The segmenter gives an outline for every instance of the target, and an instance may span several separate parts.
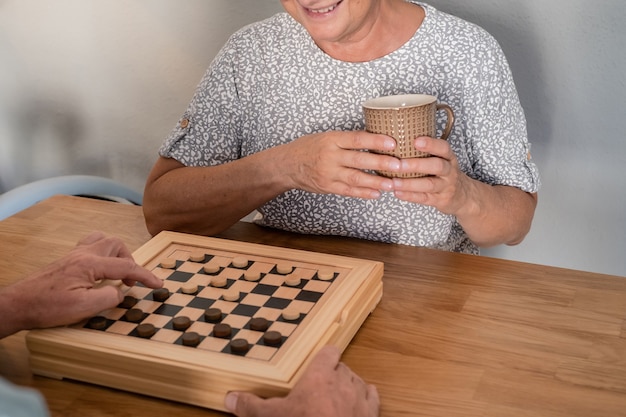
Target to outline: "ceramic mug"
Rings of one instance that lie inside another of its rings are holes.
[[[423,136],[436,137],[436,115],[439,110],[444,110],[448,117],[441,138],[446,140],[452,128],[454,121],[454,114],[451,108],[446,104],[438,103],[435,96],[423,94],[404,94],[379,97],[366,101],[362,105],[365,117],[365,125],[368,132],[388,135],[396,140],[396,148],[391,151],[372,151],[378,153],[388,154],[400,158],[417,158],[430,156],[429,154],[416,150],[413,141],[418,137]],[[425,176],[425,174],[417,173],[400,173],[388,171],[378,171],[378,174],[388,177],[414,178]]]

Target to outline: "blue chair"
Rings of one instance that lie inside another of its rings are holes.
[[[98,198],[116,201],[122,199],[136,205],[142,205],[143,194],[132,189],[114,180],[102,177],[87,175],[66,175],[35,181],[15,188],[0,195],[0,221],[38,202],[54,195],[60,194]]]

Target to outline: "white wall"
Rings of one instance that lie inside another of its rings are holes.
[[[543,185],[539,198],[539,204],[531,233],[521,245],[514,247],[500,247],[483,251],[484,255],[516,259],[531,262],[622,275],[626,275],[626,81],[624,73],[626,66],[626,24],[626,4],[621,0],[599,0],[592,2],[580,0],[535,0],[513,3],[500,0],[476,0],[469,2],[454,0],[433,0],[432,4],[443,10],[479,24],[491,32],[500,42],[509,60],[526,113],[533,155],[540,168]]]
[[[14,0],[0,1],[0,191],[39,178],[70,173],[100,174],[120,180],[139,190],[143,189],[145,178],[155,159],[158,147],[185,109],[200,78],[211,60],[230,34],[243,25],[282,10],[279,2],[274,0]]]
[[[279,0],[0,0],[0,191],[34,179],[68,173],[91,173],[113,177],[141,190],[160,143],[179,118],[206,67],[230,33],[245,24],[282,10]],[[430,4],[484,26],[500,41],[509,58],[528,120],[533,153],[542,173],[543,187],[533,229],[524,243],[513,248],[501,247],[482,252],[487,255],[626,276],[626,189],[623,175],[626,159],[625,51],[622,46],[626,36],[626,7],[621,0],[564,0],[512,2],[501,0],[433,0]]]

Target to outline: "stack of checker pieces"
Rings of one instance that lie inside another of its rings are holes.
[[[344,349],[381,298],[383,266],[378,262],[163,231],[135,252],[136,261],[164,280],[163,289],[153,290],[139,285],[123,289],[126,297],[120,305],[89,320],[66,328],[33,331],[26,335],[34,373],[59,378],[70,378],[216,409],[223,410],[223,397],[229,390],[248,390],[264,396],[283,395],[293,386],[315,352],[325,344],[334,344]],[[168,376],[160,380],[154,378],[155,371]]]

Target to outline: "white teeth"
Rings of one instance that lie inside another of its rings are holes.
[[[310,9],[311,12],[320,14],[327,13],[335,9],[337,5],[338,4],[336,4],[329,7],[322,9],[318,9],[316,10]]]

